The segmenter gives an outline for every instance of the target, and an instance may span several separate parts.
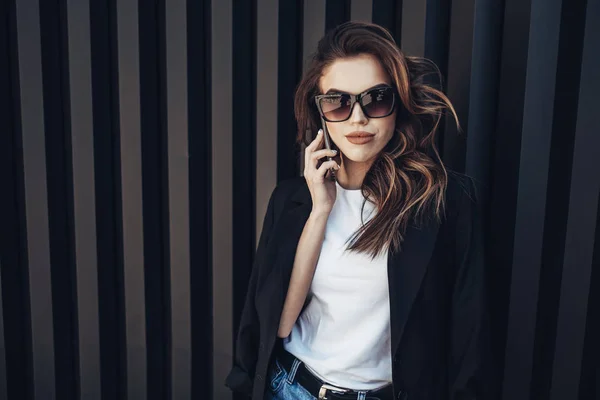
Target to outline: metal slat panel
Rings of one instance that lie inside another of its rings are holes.
[[[359,21],[372,22],[372,18],[373,2],[372,0],[351,0],[351,20]]]
[[[403,0],[401,5],[402,9],[401,38],[401,47],[402,51],[411,56],[418,56],[423,57],[425,54],[425,36],[426,8],[427,2],[420,0]]]
[[[79,386],[81,399],[101,399],[99,318],[98,311],[98,270],[96,240],[96,215],[93,124],[92,105],[90,23],[89,0],[67,0],[67,7],[70,104],[71,114],[71,154],[73,165],[73,180],[75,247],[77,289],[77,312],[79,355]]]
[[[168,134],[168,155],[170,262],[171,324],[171,395],[174,400],[191,399],[191,319],[190,296],[190,245],[189,222],[188,115],[187,90],[187,37],[186,0],[167,0],[165,5],[166,33],[167,124]]]
[[[278,58],[277,51],[278,33],[276,29],[279,9],[278,0],[257,0],[257,18],[256,25],[257,33],[256,102],[257,106],[256,125],[256,204],[255,219],[256,223],[255,244],[256,249],[262,228],[263,219],[270,195],[277,182],[277,118],[278,112],[277,97],[278,83],[276,78],[278,74]]]
[[[224,384],[227,374],[231,368],[233,335],[232,316],[233,299],[232,286],[232,255],[233,249],[231,229],[233,225],[232,214],[232,137],[232,95],[233,91],[232,72],[232,0],[212,1],[212,47],[211,65],[212,69],[212,161],[212,190],[214,201],[212,205],[213,247],[213,336],[214,340],[213,355],[213,398],[226,400],[232,398],[231,392]]]
[[[27,237],[27,248],[29,279],[29,297],[31,313],[31,336],[32,342],[34,399],[39,400],[50,400],[55,399],[54,340],[49,238],[49,228],[46,171],[45,136],[43,101],[43,89],[41,65],[40,20],[38,3],[34,0],[17,1],[16,8],[21,120]]]
[[[126,329],[127,381],[127,393],[129,399],[145,399],[147,395],[146,329],[144,271],[144,250],[142,204],[142,168],[140,110],[138,16],[138,3],[134,0],[117,1],[118,63],[120,146],[122,211],[124,292]]]

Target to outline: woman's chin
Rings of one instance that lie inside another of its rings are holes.
[[[349,150],[351,151],[343,152],[345,160],[349,162],[356,163],[363,163],[367,162],[371,160],[378,154],[371,151],[363,151]]]

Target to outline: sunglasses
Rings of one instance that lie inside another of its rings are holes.
[[[355,103],[359,103],[364,114],[369,118],[381,118],[389,116],[394,112],[396,101],[396,92],[392,87],[386,86],[383,86],[370,89],[357,95],[342,93],[338,93],[319,95],[315,96],[315,101],[320,114],[327,122],[341,122],[350,118]]]

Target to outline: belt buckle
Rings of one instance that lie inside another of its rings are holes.
[[[326,396],[328,390],[344,393],[351,391],[347,389],[344,389],[331,385],[325,383],[323,384],[322,384],[319,391],[319,395],[318,399],[321,400],[328,400]]]

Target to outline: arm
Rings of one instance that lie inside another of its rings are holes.
[[[283,338],[288,337],[304,305],[312,281],[324,238],[326,223],[336,198],[336,190],[334,182],[325,178],[326,173],[332,169],[339,170],[340,166],[330,158],[336,154],[328,149],[318,150],[323,143],[323,130],[320,129],[315,138],[305,149],[305,163],[304,176],[312,201],[312,209],[298,243],[287,293],[280,319],[277,336]],[[325,161],[318,165],[320,159],[328,155],[331,161]]]
[[[469,180],[458,204],[459,209],[456,224],[456,272],[452,295],[450,351],[448,363],[449,399],[460,399],[479,400],[484,398],[484,391],[488,385],[484,383],[484,363],[489,362],[489,326],[486,293],[485,262],[481,206],[477,198],[477,190],[472,182]]]
[[[310,287],[324,238],[324,234],[329,212],[313,210],[310,215],[305,225],[298,243],[289,285],[281,317],[277,335],[281,338],[289,336],[290,332],[302,309],[305,302],[308,291]]]

